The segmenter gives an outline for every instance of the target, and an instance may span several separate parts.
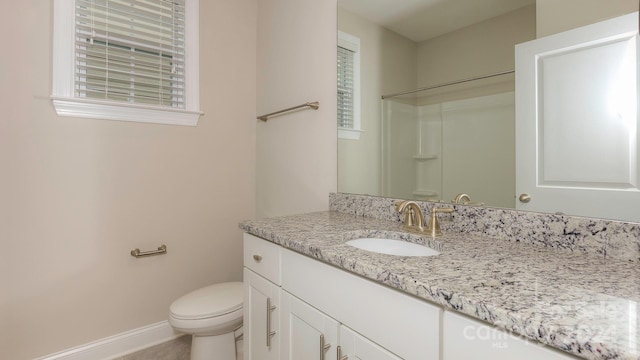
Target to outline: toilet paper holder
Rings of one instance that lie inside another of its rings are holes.
[[[167,249],[166,245],[163,244],[156,249],[158,250],[146,251],[142,251],[138,248],[135,249],[130,252],[131,256],[138,258],[158,255],[162,255],[167,253]]]

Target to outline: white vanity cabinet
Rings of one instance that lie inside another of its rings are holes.
[[[536,342],[524,339],[481,322],[446,310],[443,317],[443,360],[491,359],[496,360],[541,360],[568,360],[577,358],[570,355],[561,353]]]
[[[313,359],[326,360],[340,359],[345,360],[351,359],[376,360],[402,360],[402,359],[337,321],[287,292],[283,290],[281,301],[281,312],[282,316],[281,329],[281,352],[283,360]]]
[[[244,360],[280,360],[280,352],[280,247],[277,245],[248,234],[244,234],[244,312],[243,316],[244,326]]]
[[[383,348],[390,353],[395,354],[395,359],[416,360],[439,359],[440,347],[440,336],[439,332],[441,308],[369,280],[286,249],[282,249],[282,286],[284,291],[292,294],[309,305],[336,320],[342,325]],[[331,359],[335,359],[334,348]],[[290,319],[283,318],[283,324]],[[353,353],[351,359],[357,358]],[[349,354],[343,351],[343,356]]]
[[[244,312],[245,360],[444,360],[490,359],[495,360],[561,360],[578,359],[573,356],[507,333],[490,325],[444,309],[438,306],[274,244],[249,234],[244,234],[244,281],[245,297]]]
[[[422,360],[439,359],[440,345],[439,326],[442,309],[426,302],[294,252],[249,234],[244,234],[244,280],[245,284],[244,325],[245,346],[244,355],[246,360],[301,359],[337,359],[339,345],[343,342],[341,354],[343,359],[384,360]]]

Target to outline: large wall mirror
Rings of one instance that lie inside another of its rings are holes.
[[[339,57],[338,62],[339,83],[355,81],[361,85],[346,96],[346,102],[355,97],[359,112],[340,114],[346,107],[339,94],[339,119],[349,130],[340,131],[338,142],[338,192],[400,198],[451,202],[461,193],[469,194],[469,202],[495,207],[517,208],[515,138],[515,69],[514,46],[562,29],[562,12],[572,11],[594,21],[635,11],[639,8],[636,1],[618,1],[614,10],[589,9],[593,1],[583,2],[584,10],[569,9],[555,1],[536,0],[418,0],[398,2],[391,0],[338,0]],[[564,28],[576,27],[583,24],[575,23]]]

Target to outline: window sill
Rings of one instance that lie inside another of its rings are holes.
[[[202,113],[198,111],[193,111],[180,109],[162,108],[164,107],[114,103],[96,100],[87,100],[74,98],[56,97],[52,97],[53,104],[58,116],[63,116],[80,117],[87,118],[126,121],[162,124],[170,125],[197,126],[198,121]]]
[[[347,129],[343,128],[339,128],[338,131],[338,138],[341,139],[355,140],[359,140],[360,136],[363,131],[364,130]]]

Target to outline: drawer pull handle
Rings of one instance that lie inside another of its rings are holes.
[[[256,255],[258,254],[254,255],[253,256],[254,261],[259,262],[262,260],[262,256],[260,255]]]
[[[338,346],[337,347],[337,360],[348,360],[348,355],[342,355],[342,349],[340,345]]]
[[[269,349],[271,345],[271,339],[276,333],[276,331],[272,331],[271,328],[271,312],[275,310],[277,306],[272,306],[271,303],[271,298],[267,298],[266,304],[267,308],[266,317],[266,345]]]
[[[331,347],[331,344],[325,343],[325,337],[322,333],[320,336],[320,360],[325,360],[325,354],[327,350]]]

